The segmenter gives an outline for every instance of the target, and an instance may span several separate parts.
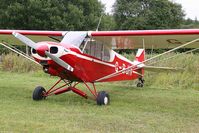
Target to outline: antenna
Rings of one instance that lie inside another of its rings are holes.
[[[97,26],[96,31],[98,31],[99,27],[100,26],[103,15],[103,13],[100,18]]]

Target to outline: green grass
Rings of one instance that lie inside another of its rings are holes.
[[[1,70],[14,71],[14,73],[0,71],[0,132],[29,132],[100,132],[132,132],[147,133],[151,132],[168,133],[182,133],[199,132],[199,54],[187,54],[179,56],[175,59],[154,64],[160,66],[181,67],[185,68],[185,71],[178,73],[156,73],[146,72],[145,77],[145,87],[142,89],[135,88],[135,81],[129,81],[113,83],[103,83],[97,84],[98,90],[105,90],[109,92],[111,96],[111,106],[97,106],[95,102],[96,101],[86,100],[70,92],[61,95],[49,97],[45,100],[37,102],[32,100],[32,92],[36,86],[41,85],[48,89],[50,87],[56,82],[57,78],[47,76],[47,75],[42,72],[32,72],[32,70],[39,70],[37,68],[19,57],[13,58],[12,55],[8,55],[5,59]],[[125,55],[132,60],[133,55]],[[31,70],[31,72],[22,74],[19,72],[26,72]],[[81,90],[85,88],[80,85]]]
[[[107,106],[97,106],[95,102],[90,100],[86,100],[70,92],[61,95],[49,97],[45,100],[37,102],[33,101],[31,97],[34,86],[41,85],[46,88],[50,87],[58,79],[46,76],[40,73],[27,73],[25,74],[5,72],[0,72],[0,132],[17,132],[21,133],[26,132],[74,132],[116,132],[120,133],[123,132],[148,133],[152,132],[169,133],[191,133],[195,133],[199,131],[199,91],[193,88],[183,89],[180,86],[174,89],[170,89],[162,87],[161,88],[152,86],[145,87],[142,89],[138,89],[132,86],[124,86],[123,83],[111,84],[109,83],[97,85],[98,90],[107,90],[111,96],[111,105]]]

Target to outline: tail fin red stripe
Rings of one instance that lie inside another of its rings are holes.
[[[140,62],[143,62],[145,59],[145,49],[138,49],[138,51],[136,55],[136,60]]]

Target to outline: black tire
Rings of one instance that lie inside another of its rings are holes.
[[[137,83],[137,87],[143,88],[142,87],[144,86],[143,83]]]
[[[110,104],[110,98],[108,93],[104,91],[100,91],[99,93],[98,91],[97,100],[96,98],[97,105],[106,105]]]
[[[33,100],[37,100],[35,101],[41,100],[45,98],[45,96],[43,96],[43,93],[47,91],[41,86],[38,86],[38,88],[37,86],[33,92],[33,97],[32,95]]]

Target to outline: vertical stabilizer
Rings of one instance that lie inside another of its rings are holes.
[[[145,59],[145,49],[138,49],[138,51],[136,55],[136,60],[140,62],[143,62]]]

